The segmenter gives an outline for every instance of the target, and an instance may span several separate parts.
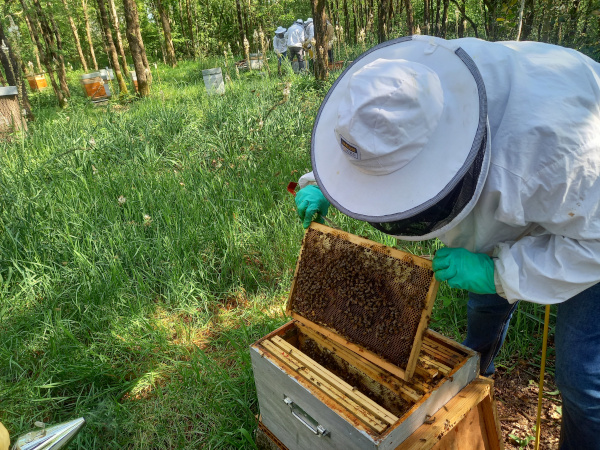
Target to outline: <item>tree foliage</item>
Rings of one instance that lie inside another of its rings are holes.
[[[600,59],[600,3],[596,0],[324,0],[326,13],[335,27],[337,43],[357,44],[364,48],[385,40],[413,33],[425,33],[450,39],[460,37],[477,37],[489,40],[535,40],[574,48],[596,59]],[[289,27],[297,18],[307,19],[311,14],[312,0],[135,0],[139,14],[139,27],[145,47],[144,57],[152,61],[162,61],[174,66],[178,60],[206,57],[232,51],[243,57],[243,40],[247,37],[251,52],[259,52],[258,30],[263,29],[269,39],[277,26]],[[13,20],[19,28],[20,54],[26,68],[38,60],[39,52],[29,31],[25,11],[37,11],[33,16],[33,33],[41,34],[40,25],[48,33],[46,50],[57,74],[61,74],[60,66],[64,60],[67,69],[80,69],[85,60],[93,71],[94,55],[100,67],[114,66],[106,51],[108,41],[103,29],[97,1],[87,0],[8,0],[4,2],[2,20],[6,29]],[[121,36],[125,34],[125,12],[122,0],[113,0]],[[133,59],[127,40],[123,40],[123,49],[131,71]],[[93,53],[87,36],[84,4],[87,10]],[[110,32],[114,43],[118,36],[113,19]]]

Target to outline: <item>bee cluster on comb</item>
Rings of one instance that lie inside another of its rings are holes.
[[[310,228],[305,236],[291,299],[291,309],[305,318],[334,330],[347,339],[368,349],[400,367],[406,367],[426,303],[427,296],[433,276],[432,270],[414,264],[410,256],[400,259],[389,254],[386,247],[374,245],[369,247],[352,242],[344,237],[345,233],[328,233]]]

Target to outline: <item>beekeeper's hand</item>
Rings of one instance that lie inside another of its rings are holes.
[[[491,257],[482,253],[473,253],[463,248],[442,248],[437,251],[433,260],[433,269],[437,280],[442,281],[447,281],[450,286],[455,288],[464,289],[477,294],[492,294],[496,293],[496,289],[494,279],[494,263]]]
[[[317,186],[309,185],[300,190],[296,195],[295,200],[298,214],[303,223],[303,228],[308,228],[315,215],[317,215],[315,221],[321,223],[325,222],[323,218],[327,215],[330,204]]]
[[[10,446],[10,441],[8,432],[1,422],[0,423],[0,450],[8,450]]]

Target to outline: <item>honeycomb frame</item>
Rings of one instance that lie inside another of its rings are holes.
[[[295,319],[332,338],[406,380],[412,378],[420,350],[423,336],[429,322],[438,286],[432,271],[430,261],[352,234],[312,222],[305,234],[287,306],[287,313]]]

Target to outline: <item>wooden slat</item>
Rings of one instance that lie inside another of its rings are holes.
[[[302,377],[335,401],[341,406],[351,413],[363,423],[379,433],[383,432],[389,425],[383,422],[359,405],[336,390],[325,380],[320,377],[311,370],[300,363],[289,354],[269,341],[264,341],[260,344],[276,358],[296,372]]]
[[[422,346],[422,350],[432,355],[441,360],[451,364],[455,364],[463,359],[464,355],[452,351],[444,347],[440,344],[432,341],[426,338],[423,342]]]
[[[400,396],[405,400],[412,403],[419,401],[423,395],[411,387],[407,385],[405,381],[384,370],[353,352],[336,342],[320,334],[303,324],[298,322],[299,330],[308,337],[316,341],[320,345],[338,356],[377,382],[385,386],[392,391]]]
[[[325,327],[315,323],[294,312],[293,311],[292,317],[296,320],[317,331],[323,335],[359,354],[363,357],[388,371],[401,379],[405,380],[405,371],[360,345],[355,344],[342,337],[335,332]]]
[[[452,368],[457,364],[465,358],[463,357],[450,357],[445,354],[440,353],[428,346],[424,343],[421,350],[421,355],[429,356],[440,362],[448,367]]]
[[[420,257],[400,250],[392,247],[386,246],[377,242],[340,230],[334,229],[325,225],[313,222],[310,227],[311,228],[333,236],[339,237],[347,241],[386,255],[388,255],[396,259],[408,262],[410,260],[413,265],[431,270],[432,268],[432,261]]]
[[[436,368],[442,375],[447,376],[448,376],[451,371],[451,368],[443,364],[424,354],[421,354],[420,359],[420,361],[424,361],[423,362]]]
[[[418,361],[420,363],[415,368],[414,373],[424,378],[428,381],[435,379],[440,373],[438,369],[434,366],[427,363],[420,358]]]
[[[410,356],[406,368],[405,380],[410,380],[415,370],[417,362],[419,358],[421,350],[421,345],[429,323],[431,313],[438,289],[439,283],[434,277],[428,291],[420,321],[417,329]]]
[[[329,382],[333,387],[338,389],[341,393],[351,399],[382,420],[390,425],[395,424],[399,419],[391,413],[342,380],[314,361],[309,357],[276,335],[272,340],[273,343],[285,351],[293,357],[309,368],[319,376]]]
[[[432,448],[439,441],[439,437],[442,436],[451,429],[465,417],[472,408],[476,407],[484,399],[490,395],[491,389],[491,384],[489,380],[478,378],[471,383],[462,390],[440,410],[434,415],[435,419],[432,424],[424,424],[420,427],[395,450],[424,450]]]
[[[445,358],[452,360],[456,359],[460,359],[465,356],[442,346],[442,344],[434,342],[427,338],[425,338],[423,342],[423,348],[426,348],[428,351]]]
[[[487,433],[490,450],[502,450],[504,449],[501,430],[496,408],[494,406],[492,394],[481,402],[479,408],[484,421]],[[493,387],[492,392],[493,394]]]

